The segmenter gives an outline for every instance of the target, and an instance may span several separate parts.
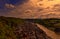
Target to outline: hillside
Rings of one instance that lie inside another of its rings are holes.
[[[56,32],[60,32],[60,19],[54,18],[51,18],[47,19],[26,19],[30,22],[37,23],[42,25],[46,27],[51,30],[55,31]]]
[[[51,38],[47,36],[45,32],[42,30],[38,28],[40,27],[36,27],[38,26],[33,23],[22,19],[9,17],[2,17],[1,15],[0,20],[0,39],[51,39]]]

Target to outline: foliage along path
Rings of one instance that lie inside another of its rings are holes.
[[[38,27],[42,30],[50,37],[53,39],[60,39],[60,36],[58,35],[54,32],[41,25],[36,23],[37,27]]]

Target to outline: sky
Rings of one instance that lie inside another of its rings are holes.
[[[19,1],[15,0],[0,0],[0,9],[4,9],[6,3],[7,4],[13,4],[14,5]],[[17,2],[16,3],[16,1],[17,1]]]
[[[11,4],[16,5],[17,3],[21,3],[25,0],[0,0],[0,8],[6,7],[4,6],[7,2],[7,4]]]
[[[0,0],[0,15],[2,16],[7,14],[11,11],[15,9],[15,7],[21,4],[27,0]]]
[[[6,11],[7,7],[9,10],[8,6],[12,7],[13,6],[16,6],[23,3],[25,0],[0,0],[0,10],[5,11]],[[11,5],[11,6],[10,6],[10,5]]]
[[[60,7],[59,9],[60,5],[60,0],[0,0],[0,16],[14,17],[21,18],[25,18],[23,19],[28,18],[29,19],[30,18],[34,19],[35,18],[39,18],[37,19],[42,18],[50,18],[51,17],[55,18],[56,17],[57,18],[58,17],[59,19],[60,15]]]

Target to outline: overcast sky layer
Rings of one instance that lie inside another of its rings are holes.
[[[36,19],[45,18],[60,18],[60,0],[0,0],[0,16],[4,16],[13,17],[22,18],[27,19],[25,18],[29,19],[27,18],[31,19],[38,18]]]

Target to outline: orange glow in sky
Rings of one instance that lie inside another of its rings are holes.
[[[37,0],[30,0],[31,4],[34,6],[38,6],[39,7],[40,6],[41,8],[40,4],[42,4],[42,7],[47,8],[45,7],[50,7],[50,8],[54,6],[52,5],[59,4],[60,4],[60,0],[41,0],[43,1]]]

